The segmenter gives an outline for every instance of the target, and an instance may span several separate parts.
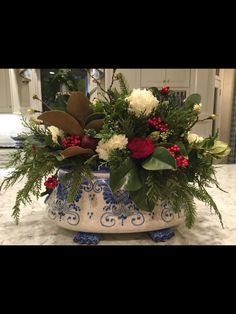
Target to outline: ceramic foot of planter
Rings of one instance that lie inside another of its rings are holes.
[[[155,242],[164,242],[172,238],[175,234],[175,233],[172,229],[168,228],[167,229],[159,230],[148,232],[149,237]]]
[[[101,236],[99,234],[91,233],[82,232],[78,232],[75,236],[73,240],[75,243],[84,244],[98,244],[100,242]]]

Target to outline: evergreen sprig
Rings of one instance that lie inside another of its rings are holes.
[[[70,182],[70,189],[67,197],[67,201],[71,204],[74,200],[77,193],[79,187],[85,178],[90,179],[92,179],[91,168],[90,170],[89,166],[85,165],[83,161],[79,160],[78,159],[78,164],[75,166],[71,168],[70,172],[66,174],[66,176],[63,181],[65,182],[68,181]]]
[[[116,76],[116,77],[118,80],[121,92],[122,95],[126,95],[130,93],[127,81],[122,73],[118,73]]]

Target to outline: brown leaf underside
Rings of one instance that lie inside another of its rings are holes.
[[[45,124],[52,125],[57,127],[65,132],[69,133],[71,135],[83,135],[84,131],[79,122],[73,117],[69,114],[65,112],[57,110],[51,110],[53,111],[49,111],[45,112],[38,117],[38,119],[43,121]]]
[[[72,92],[68,100],[67,105],[67,112],[77,119],[81,124],[83,127],[87,117],[92,113],[92,109],[89,106],[90,102],[88,98],[81,92]]]
[[[61,155],[64,159],[75,156],[80,155],[93,155],[94,153],[95,152],[91,149],[87,148],[86,149],[78,146],[72,146],[74,147],[70,147],[66,149],[60,153]]]
[[[97,131],[100,131],[103,125],[104,120],[102,119],[96,119],[98,120],[94,120],[88,123],[85,127],[85,129],[93,129]]]

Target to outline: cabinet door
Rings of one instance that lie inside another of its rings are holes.
[[[202,96],[201,97],[202,108],[200,116],[200,120],[206,119],[208,117],[214,112],[214,94],[215,78],[215,74],[214,69],[196,69],[195,84],[194,90],[191,91],[191,93],[198,93]],[[207,137],[212,134],[212,120],[206,120],[204,121],[198,122],[194,127],[192,132],[199,134],[200,136]]]
[[[128,85],[129,89],[131,90],[134,88],[140,88],[140,69],[122,69],[118,68],[117,70],[116,68],[116,74],[121,73],[124,75]],[[111,69],[105,69],[105,83],[104,81],[105,89],[106,89],[109,87],[112,79],[112,74],[113,70]],[[116,81],[113,86],[119,90],[119,85]]]
[[[190,85],[190,69],[166,69],[166,84],[171,87],[182,88],[188,88]]]
[[[154,87],[162,87],[166,82],[166,70],[164,69],[141,69],[141,88]]]
[[[12,112],[12,108],[10,91],[9,72],[9,70],[5,69],[0,69],[0,113],[10,113]]]

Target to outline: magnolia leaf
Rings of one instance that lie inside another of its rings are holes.
[[[228,144],[224,142],[218,140],[214,142],[214,146],[210,149],[210,153],[216,154],[221,153],[227,149],[228,148]]]
[[[97,131],[100,131],[103,125],[104,121],[103,119],[96,119],[98,120],[94,120],[90,122],[87,125],[86,123],[85,129],[93,129]]]
[[[87,124],[91,122],[92,121],[100,119],[104,119],[105,118],[105,114],[101,112],[98,112],[94,113],[88,116],[85,124]]]
[[[115,169],[111,169],[110,176],[110,186],[113,192],[115,192],[119,190],[134,191],[138,190],[142,187],[142,183],[139,177],[138,170],[136,165],[133,160],[129,157],[121,164],[121,166]]]
[[[166,169],[176,170],[176,163],[175,159],[166,148],[162,147],[157,147],[152,155],[146,160],[142,163],[143,168],[147,170],[168,170]]]
[[[79,122],[73,117],[67,113],[62,111],[56,110],[51,110],[53,111],[49,111],[45,112],[38,117],[38,119],[42,120],[45,124],[56,126],[58,128],[70,134],[71,135],[83,135],[84,131]]]
[[[192,106],[196,104],[200,104],[201,102],[201,96],[198,94],[194,94],[190,95],[186,100],[185,99],[184,106]]]
[[[74,147],[70,147],[66,149],[60,153],[61,155],[64,159],[75,156],[82,155],[90,155],[94,154],[94,151],[92,149],[79,147],[80,146],[72,146]]]
[[[77,91],[79,92],[72,92],[68,100],[67,107],[67,112],[70,114],[79,121],[80,121],[81,125],[84,126],[86,118],[92,113],[92,109],[90,107],[90,102],[88,98],[81,92]]]
[[[210,150],[210,152],[213,156],[214,157],[217,159],[222,159],[229,155],[231,151],[231,148],[229,147],[228,146],[225,150],[218,153],[214,153],[216,152],[212,153]]]

